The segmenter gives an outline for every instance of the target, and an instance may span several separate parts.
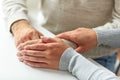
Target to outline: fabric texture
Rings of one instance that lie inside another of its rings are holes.
[[[81,55],[76,52],[71,48],[67,48],[69,49],[66,49],[61,57],[59,65],[59,69],[62,70],[67,70],[72,73],[72,74],[78,78],[78,80],[120,80],[120,78],[119,78],[114,74],[108,70],[99,65],[99,67],[96,63],[96,65],[91,62],[85,58]]]

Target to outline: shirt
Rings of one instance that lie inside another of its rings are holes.
[[[108,70],[104,68],[94,64],[87,59],[81,55],[79,54],[71,48],[69,48],[65,50],[60,59],[59,68],[61,70],[68,70],[70,72],[80,80],[120,80],[117,76]],[[98,45],[102,45],[100,44],[105,45],[110,47],[119,48],[120,48],[120,29],[109,29],[111,30],[105,29],[107,30],[103,29],[105,30],[98,30],[100,31],[95,30],[95,31],[99,37],[98,40],[99,44],[98,42]],[[105,34],[106,35],[101,35],[101,34]]]
[[[55,34],[58,34],[62,32],[68,31],[81,27],[89,28],[93,28],[98,29],[98,32],[101,29],[106,29],[119,28],[120,26],[120,0],[3,0],[3,9],[6,16],[7,23],[9,28],[7,29],[10,29],[10,27],[15,21],[23,19],[30,21],[30,23],[35,23],[40,22],[42,21],[36,20],[33,18],[37,16],[37,18],[41,19],[42,17],[39,17],[39,13],[41,13],[43,17],[43,22],[41,24],[43,27]],[[116,50],[113,48],[101,45],[96,48],[84,53],[83,56],[94,58],[106,55],[111,54]],[[103,33],[102,35],[104,35]]]

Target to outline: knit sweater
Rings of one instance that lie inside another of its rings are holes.
[[[43,22],[41,22],[41,25],[48,30],[55,34],[59,34],[59,33],[72,30],[78,28],[78,27],[93,28],[97,29],[97,31],[101,30],[102,29],[106,29],[119,28],[120,26],[120,0],[90,0],[92,1],[86,0],[4,0],[3,3],[3,8],[8,24],[9,30],[11,25],[12,24],[18,20],[25,19],[33,23],[38,23],[31,20],[33,20],[33,17],[38,16],[36,20],[34,21],[36,21],[42,17],[40,17],[37,15],[41,12],[43,16]],[[112,48],[102,45],[83,54],[84,56],[93,58],[95,57],[99,57],[105,55],[111,54],[116,50]],[[27,4],[31,2],[33,4]],[[103,34],[102,34],[100,35],[105,35]],[[40,22],[39,20],[38,22]]]
[[[71,48],[69,48],[65,50],[61,57],[59,65],[59,69],[62,70],[67,70],[72,73],[72,74],[78,78],[78,80],[120,80],[120,78],[119,78],[114,74],[108,70],[104,68],[99,65],[99,66],[95,64],[94,64],[81,55],[76,52]],[[105,30],[106,29],[97,31],[95,30],[98,36],[99,36],[98,41],[99,42],[98,45],[105,45],[110,47],[119,48],[120,48],[120,29],[113,29],[107,30],[109,29]],[[101,34],[105,34],[106,35],[101,35]]]

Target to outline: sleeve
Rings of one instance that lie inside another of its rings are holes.
[[[97,29],[92,29],[96,32],[97,38],[97,42],[98,40],[97,46],[103,45],[104,46],[115,48],[120,48],[120,29],[105,29],[101,30]]]
[[[7,23],[8,28],[10,31],[10,26],[16,21],[24,19],[29,21],[27,14],[27,8],[25,2],[26,4],[26,0],[3,0],[3,11],[6,17],[5,16]]]
[[[105,25],[97,27],[95,28],[99,30],[100,29],[107,29],[120,28],[120,0],[114,0],[114,5],[115,3],[112,15],[112,21],[105,24]]]
[[[69,49],[66,49],[61,57],[59,65],[59,69],[62,70],[67,70],[72,73],[72,74],[78,78],[78,80],[120,80],[117,76],[108,70],[101,67],[99,67],[88,60],[81,55],[76,52],[71,48],[67,48]]]

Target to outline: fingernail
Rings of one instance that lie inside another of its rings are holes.
[[[19,61],[22,62],[25,60],[23,58],[19,58]]]
[[[19,45],[17,48],[20,52],[21,48]]]
[[[45,38],[45,36],[40,36],[41,39]]]
[[[20,45],[16,48],[20,51],[24,49],[21,45]]]

